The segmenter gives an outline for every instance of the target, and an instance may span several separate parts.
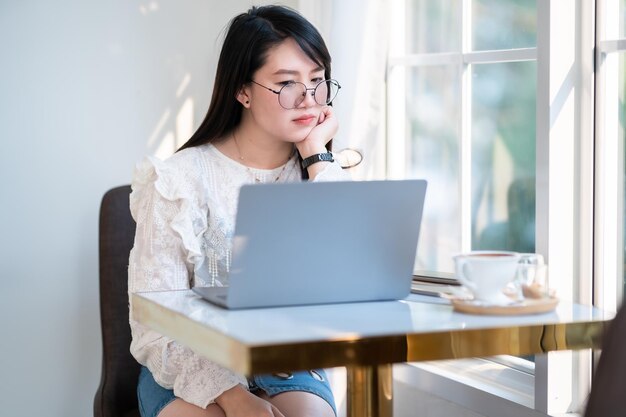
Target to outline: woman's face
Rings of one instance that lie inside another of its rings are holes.
[[[317,104],[309,91],[303,102],[293,109],[286,109],[281,106],[278,99],[278,95],[254,83],[249,83],[242,92],[248,96],[238,97],[242,103],[249,99],[249,104],[244,104],[248,108],[252,121],[265,133],[269,136],[279,140],[295,143],[302,141],[317,124],[323,106]],[[268,51],[265,64],[254,74],[252,79],[258,83],[273,90],[278,91],[289,82],[301,82],[309,88],[315,87],[320,81],[324,80],[324,69],[310,59],[293,39],[289,38]]]

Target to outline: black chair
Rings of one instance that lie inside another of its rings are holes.
[[[586,408],[585,417],[611,417],[626,416],[626,384],[622,381],[626,373],[626,303],[619,310],[604,336],[601,354],[593,380],[592,387]]]
[[[102,344],[103,354],[101,380],[94,399],[94,417],[122,417],[139,416],[136,389],[140,366],[129,352],[131,337],[129,322],[128,290],[128,279],[127,270],[129,253],[133,245],[135,230],[135,223],[130,214],[129,203],[130,186],[122,186],[109,190],[103,197],[100,209],[99,232],[99,280]]]

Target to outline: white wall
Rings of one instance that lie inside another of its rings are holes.
[[[98,1],[70,0],[0,0],[0,280],[0,414],[14,417],[39,415],[67,417],[92,415],[92,400],[100,378],[101,354],[98,303],[97,233],[99,202],[105,190],[129,182],[135,162],[148,153],[155,153],[163,142],[165,151],[172,150],[178,133],[180,142],[201,121],[209,101],[219,45],[218,34],[230,17],[247,9],[250,0],[120,0]]]
[[[134,164],[145,154],[166,155],[187,138],[204,116],[210,97],[220,40],[218,35],[228,19],[249,7],[250,0],[112,0],[106,1],[62,0],[0,0],[0,283],[0,414],[15,417],[45,416],[75,417],[92,415],[92,400],[100,378],[101,355],[98,300],[97,226],[100,199],[106,190],[130,181]],[[359,138],[350,138],[351,108],[354,101],[354,57],[339,30],[326,27],[334,60],[334,75],[345,85],[343,109],[337,99],[341,128],[337,144],[358,147]],[[343,411],[345,404],[343,372],[338,371],[335,385],[338,404]],[[345,7],[334,3],[332,24],[339,24]],[[281,3],[304,8],[303,1],[289,0]]]

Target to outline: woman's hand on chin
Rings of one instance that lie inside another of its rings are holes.
[[[314,154],[326,152],[326,145],[335,135],[338,130],[338,122],[331,107],[329,106],[325,106],[320,113],[317,124],[303,140],[295,144],[301,156],[305,158]]]

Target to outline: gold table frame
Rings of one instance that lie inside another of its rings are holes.
[[[560,350],[599,348],[603,332],[613,315],[590,307],[572,305],[585,313],[579,318],[559,322],[544,319],[545,315],[538,315],[523,324],[510,324],[511,319],[502,316],[499,324],[467,329],[461,327],[424,331],[417,329],[401,334],[393,333],[375,336],[350,335],[326,340],[307,340],[283,343],[255,344],[242,342],[216,327],[184,314],[176,307],[191,297],[196,297],[190,290],[132,294],[132,312],[135,320],[193,349],[198,353],[234,371],[247,375],[302,369],[327,368],[343,366],[347,367],[347,417],[389,417],[393,416],[392,399],[392,364],[397,363],[503,355],[528,355]],[[162,300],[179,297],[172,302],[173,307]],[[436,308],[453,308],[440,305]],[[206,303],[207,308],[216,308]]]

